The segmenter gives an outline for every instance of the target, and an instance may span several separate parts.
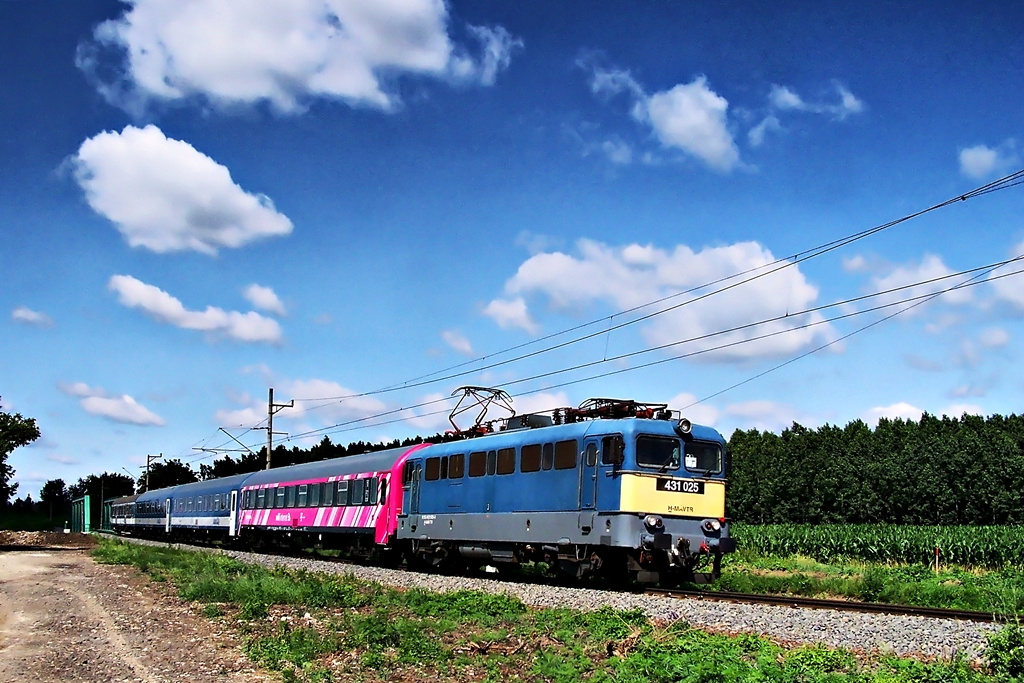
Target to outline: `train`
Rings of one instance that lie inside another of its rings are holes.
[[[425,443],[169,487],[109,501],[111,528],[115,533],[173,540],[200,541],[255,548],[325,548],[386,563],[406,562],[413,569],[447,571],[485,567],[511,572],[539,564],[573,578],[593,577],[661,584],[712,581],[719,577],[723,555],[736,550],[725,513],[727,466],[725,440],[715,428],[692,423],[664,405],[617,399],[590,399],[579,406],[482,422],[439,443]]]

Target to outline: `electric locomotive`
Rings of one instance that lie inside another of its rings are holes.
[[[456,567],[469,564],[513,568],[531,561],[542,561],[576,577],[595,575],[648,582],[706,581],[718,578],[722,556],[736,548],[725,515],[725,440],[716,430],[681,419],[663,404],[645,404],[630,400],[592,399],[578,407],[509,418],[496,424],[479,422],[468,432],[482,436],[430,446],[407,455],[402,470],[402,498],[396,535],[413,564]]]

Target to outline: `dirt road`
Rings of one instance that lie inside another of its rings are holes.
[[[69,681],[158,683],[184,681],[270,681],[279,679],[253,667],[228,628],[199,614],[199,609],[180,600],[166,585],[150,582],[130,568],[95,564],[84,547],[93,543],[89,537],[14,535],[0,531],[0,681]]]

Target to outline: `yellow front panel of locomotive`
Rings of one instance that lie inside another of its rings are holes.
[[[725,516],[725,483],[720,481],[704,481],[703,494],[674,491],[658,490],[657,482],[660,477],[648,475],[623,474],[621,478],[621,511],[631,512],[689,516],[707,518],[719,518]],[[678,481],[695,481],[676,478],[671,479]]]

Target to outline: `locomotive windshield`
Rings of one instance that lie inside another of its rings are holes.
[[[688,471],[708,474],[721,472],[722,458],[720,444],[693,440],[681,443],[679,439],[649,436],[640,436],[637,441],[636,459],[639,466],[647,468],[654,468],[662,472],[678,470],[682,463]]]
[[[647,436],[640,436],[637,440],[637,464],[642,467],[656,468],[661,471],[674,470],[679,468],[681,460],[680,453],[680,443],[678,439]]]
[[[688,470],[706,473],[717,473],[721,471],[722,464],[721,449],[719,444],[711,442],[689,441],[684,444],[684,464]]]

